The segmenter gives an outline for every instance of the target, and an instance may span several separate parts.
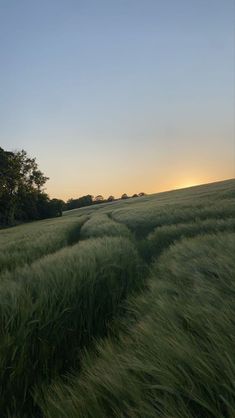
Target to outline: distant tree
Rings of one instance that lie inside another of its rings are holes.
[[[54,198],[55,199],[51,199],[49,203],[49,217],[57,217],[62,216],[62,212],[63,210],[64,204],[63,200],[58,199]]]
[[[92,205],[93,201],[93,196],[91,195],[85,195],[87,196],[83,196],[77,199],[69,199],[66,204],[66,210],[68,210],[82,207]]]
[[[115,197],[111,195],[110,195],[107,200],[109,202],[111,202],[115,200]]]
[[[139,197],[138,194],[134,194],[133,193],[132,198]]]
[[[70,210],[75,208],[74,205],[74,203],[75,199],[71,198],[67,200],[66,205],[66,210]]]
[[[122,193],[121,199],[128,199],[129,198],[127,194],[125,192],[123,195]]]
[[[139,197],[146,196],[146,193],[144,192],[140,192],[138,195]]]
[[[95,203],[100,203],[104,201],[104,197],[101,195],[97,195],[94,200]]]

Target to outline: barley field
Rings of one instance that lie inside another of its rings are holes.
[[[235,418],[235,179],[221,182],[108,203],[69,211],[59,218],[40,221],[0,230],[0,418],[221,418]]]

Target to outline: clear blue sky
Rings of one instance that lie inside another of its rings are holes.
[[[0,147],[13,150],[25,148],[31,156],[36,156],[39,166],[51,179],[48,183],[48,191],[51,196],[67,198],[89,193],[107,195],[142,191],[151,192],[199,183],[234,177],[234,0],[0,0]]]

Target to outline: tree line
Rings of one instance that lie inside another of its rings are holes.
[[[115,197],[111,195],[106,200],[102,195],[94,196],[89,194],[75,199],[71,198],[66,202],[60,199],[50,199],[48,195],[44,190],[44,185],[49,178],[44,175],[39,169],[35,158],[30,158],[25,150],[13,152],[7,151],[0,147],[0,226],[8,226],[23,222],[61,216],[63,211],[79,208],[96,204],[116,201]],[[146,194],[142,192],[130,197],[140,197]],[[125,192],[120,199],[128,199],[129,197]]]
[[[96,204],[113,202],[122,199],[126,199],[139,197],[147,195],[143,192],[141,192],[137,194],[133,194],[132,196],[128,196],[126,193],[122,194],[120,198],[116,198],[112,195],[111,195],[106,199],[101,195],[94,196],[90,195],[83,196],[76,199],[71,198],[65,203],[64,204],[63,210],[69,210],[79,208]]]

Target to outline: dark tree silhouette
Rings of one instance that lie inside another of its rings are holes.
[[[85,195],[87,196],[83,196],[77,199],[69,199],[65,206],[67,211],[68,210],[78,208],[86,206],[92,205],[93,201],[93,196],[91,195]]]
[[[51,203],[47,194],[43,192],[43,187],[48,179],[39,169],[35,158],[30,158],[24,150],[13,152],[6,151],[0,148],[0,225],[11,225],[15,223],[29,220],[38,219],[54,216],[58,216],[62,214],[59,201]]]
[[[94,202],[99,203],[103,202],[104,201],[104,197],[101,195],[97,195],[94,200]]]

